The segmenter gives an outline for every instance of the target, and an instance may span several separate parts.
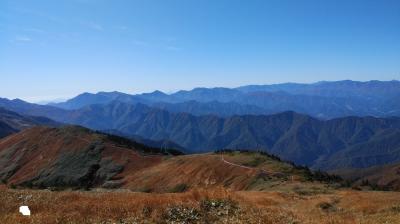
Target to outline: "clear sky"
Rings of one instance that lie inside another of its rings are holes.
[[[180,89],[221,86],[230,87],[248,84],[263,84],[287,82],[312,82],[322,80],[340,80],[344,79],[363,80],[385,80],[400,79],[400,0],[139,0],[0,0],[0,74],[1,80],[0,97],[14,98],[18,97],[30,101],[70,97],[83,92],[111,91],[115,90],[131,93],[148,92],[156,89],[168,92]]]

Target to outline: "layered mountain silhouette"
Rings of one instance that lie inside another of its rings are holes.
[[[19,99],[10,100],[5,98],[0,98],[0,107],[20,114],[20,115],[27,116],[51,117],[56,117],[64,115],[66,111],[62,109],[56,107],[43,105],[33,104],[35,103],[29,103]]]
[[[23,116],[19,114],[5,109],[0,107],[0,138],[4,137],[11,134],[15,133],[21,130],[35,126],[41,125],[50,126],[59,126],[60,124],[45,117]]]
[[[186,153],[187,151],[185,148],[178,144],[167,139],[159,140],[153,140],[147,139],[137,135],[128,135],[116,130],[101,130],[101,132],[118,136],[123,137],[142,144],[148,146],[163,149],[173,149]]]
[[[39,126],[58,127],[66,124],[63,122],[57,122],[43,116],[46,116],[56,118],[56,120],[62,120],[67,121],[68,115],[72,112],[56,108],[28,103],[20,100],[12,100],[0,99],[0,105],[5,105],[21,113],[37,115],[43,115],[41,116],[22,115],[5,109],[0,107],[0,138],[13,134],[30,127]],[[137,135],[127,135],[116,130],[109,129],[100,131],[107,133],[125,137],[148,146],[153,147],[167,149],[174,149],[186,152],[185,148],[167,139],[154,141]]]
[[[98,104],[85,107],[78,110],[67,111],[60,117],[48,115],[53,119],[61,122],[80,125],[97,130],[113,129],[125,136],[138,136],[155,141],[168,139],[180,145],[190,153],[208,152],[222,148],[261,150],[277,155],[286,160],[320,169],[331,170],[341,167],[367,167],[400,161],[399,134],[400,118],[348,117],[326,120],[321,120],[293,112],[287,112],[271,115],[247,115],[224,118],[211,115],[203,116],[196,116],[186,113],[174,113],[140,104],[131,104],[115,101],[105,105]]]
[[[143,94],[133,95],[117,92],[102,92],[95,94],[85,93],[63,103],[51,104],[53,106],[65,109],[77,109],[94,104],[105,104],[115,101],[127,103],[142,103],[150,106],[168,110],[172,112],[185,112],[200,115],[214,114],[220,116],[226,116],[252,114],[271,114],[290,110],[325,119],[346,116],[391,116],[400,115],[400,106],[398,102],[400,95],[400,81],[379,81],[359,82],[346,80],[334,82],[320,82],[312,84],[297,84],[293,83],[270,85],[257,85],[245,86],[231,89],[227,88],[198,88],[188,91],[179,91],[173,94],[166,94],[159,91]]]
[[[157,91],[152,93],[133,95],[116,92],[101,92],[97,94],[85,93],[64,103],[51,105],[37,105],[18,100],[0,99],[0,106],[27,116],[43,116],[62,123],[81,125],[96,130],[105,131],[134,139],[143,143],[158,147],[173,146],[188,153],[198,153],[227,148],[237,149],[261,150],[277,155],[286,160],[324,170],[336,170],[342,168],[363,168],[400,162],[399,149],[399,118],[387,116],[397,114],[398,98],[400,89],[398,81],[383,82],[379,81],[361,82],[341,81],[339,82],[323,82],[312,84],[288,84],[257,86],[246,86],[233,89],[223,88],[199,88],[189,91],[181,91],[170,95]],[[383,117],[361,116],[348,116],[332,119],[325,118],[354,113],[358,115],[367,114],[378,114]],[[288,108],[297,108],[293,111],[273,113]],[[317,115],[326,119],[315,118],[309,114]],[[309,111],[303,115],[297,111]]]

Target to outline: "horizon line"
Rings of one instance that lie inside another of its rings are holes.
[[[400,82],[400,79],[383,80],[373,79],[364,81],[358,80],[344,79],[342,80],[338,80],[330,81],[324,80],[308,82],[280,82],[274,83],[252,84],[248,84],[231,87],[217,86],[210,87],[202,86],[194,87],[190,89],[181,89],[169,91],[155,89],[151,91],[135,92],[126,92],[117,90],[105,91],[86,91],[75,94],[61,95],[49,97],[44,97],[40,99],[37,97],[17,97],[13,98],[3,97],[0,96],[0,98],[4,98],[10,100],[21,100],[30,103],[45,105],[51,103],[62,103],[74,98],[83,94],[90,94],[109,93],[113,93],[113,92],[126,94],[131,95],[136,95],[147,94],[157,92],[163,93],[167,95],[171,95],[181,91],[192,91],[196,89],[216,89],[220,88],[231,89],[235,89],[248,86],[263,86],[284,85],[289,84],[308,85],[312,85],[320,83],[325,83],[344,82],[348,81],[360,83],[377,82]],[[35,101],[34,98],[38,98]]]

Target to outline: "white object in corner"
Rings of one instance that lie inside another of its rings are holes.
[[[20,206],[19,211],[23,216],[30,216],[31,213],[29,207],[27,206]]]

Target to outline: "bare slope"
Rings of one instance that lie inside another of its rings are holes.
[[[347,179],[354,180],[354,185],[363,188],[363,187],[381,190],[391,190],[400,191],[400,164],[397,164],[378,166],[362,169],[345,169],[333,171],[333,172],[342,176]]]
[[[8,185],[39,188],[55,187],[60,188],[90,188],[94,187],[115,188],[128,188],[135,191],[156,192],[177,192],[196,187],[206,188],[211,187],[222,187],[237,190],[265,190],[289,188],[297,184],[319,186],[323,184],[311,183],[309,181],[320,178],[315,176],[307,169],[296,167],[288,163],[281,162],[276,158],[257,153],[241,152],[226,152],[222,154],[211,153],[207,154],[174,156],[170,154],[180,154],[176,151],[166,151],[149,147],[121,138],[94,132],[80,127],[70,126],[61,128],[54,128],[36,127],[0,140],[0,179]]]

